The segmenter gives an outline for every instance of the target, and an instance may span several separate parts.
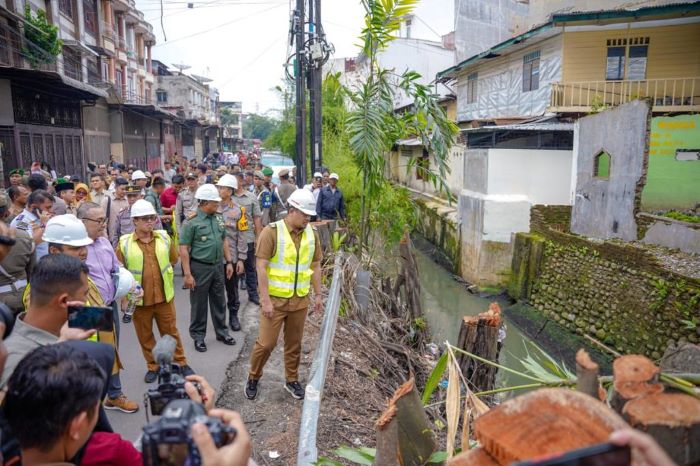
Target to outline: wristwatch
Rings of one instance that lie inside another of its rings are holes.
[[[233,262],[231,261],[226,261],[226,265],[233,265]]]

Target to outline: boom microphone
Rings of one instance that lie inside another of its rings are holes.
[[[159,365],[163,366],[164,365],[168,366],[172,363],[173,357],[176,347],[176,340],[170,335],[164,335],[157,343],[152,351],[155,358]]]

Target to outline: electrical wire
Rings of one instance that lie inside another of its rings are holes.
[[[274,5],[274,6],[252,13],[248,15],[242,16],[230,21],[214,26],[202,31],[197,32],[184,36],[174,39],[166,43],[160,43],[153,46],[156,47],[163,45],[168,45],[172,43],[208,33],[214,30],[248,19],[252,17],[272,10],[279,7],[281,5]]]
[[[286,40],[286,37],[277,37],[256,56],[253,60],[237,70],[235,74],[231,76],[224,81],[219,84],[217,79],[216,83],[217,89],[225,86],[257,62],[261,58],[275,45],[282,39]]]

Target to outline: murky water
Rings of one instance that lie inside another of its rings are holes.
[[[421,291],[424,310],[435,343],[442,343],[446,340],[453,344],[457,343],[461,320],[466,315],[475,315],[488,309],[490,301],[469,293],[464,285],[454,280],[450,273],[421,251],[416,250],[416,255],[422,287]],[[528,337],[521,333],[519,329],[506,320],[506,336],[499,360],[499,364],[521,371],[522,367],[518,361],[526,356],[526,343],[531,341]],[[531,383],[532,381],[504,371],[498,371],[498,386],[511,386]]]

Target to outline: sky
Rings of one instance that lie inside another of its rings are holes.
[[[282,106],[274,87],[281,84],[284,74],[283,65],[292,51],[288,42],[290,8],[296,4],[296,0],[163,0],[163,14],[161,27],[160,0],[136,0],[137,6],[152,25],[157,41],[151,56],[173,69],[172,64],[183,64],[191,66],[187,73],[205,76],[214,81],[210,84],[219,89],[221,101],[243,101],[243,111],[247,113],[273,113]],[[363,23],[363,7],[358,0],[322,0],[322,21],[328,40],[336,47],[335,57],[352,57],[358,54],[357,46]],[[454,0],[422,0],[415,10],[416,22],[414,37],[436,40],[453,29],[453,14]],[[190,2],[194,8],[188,8]]]

